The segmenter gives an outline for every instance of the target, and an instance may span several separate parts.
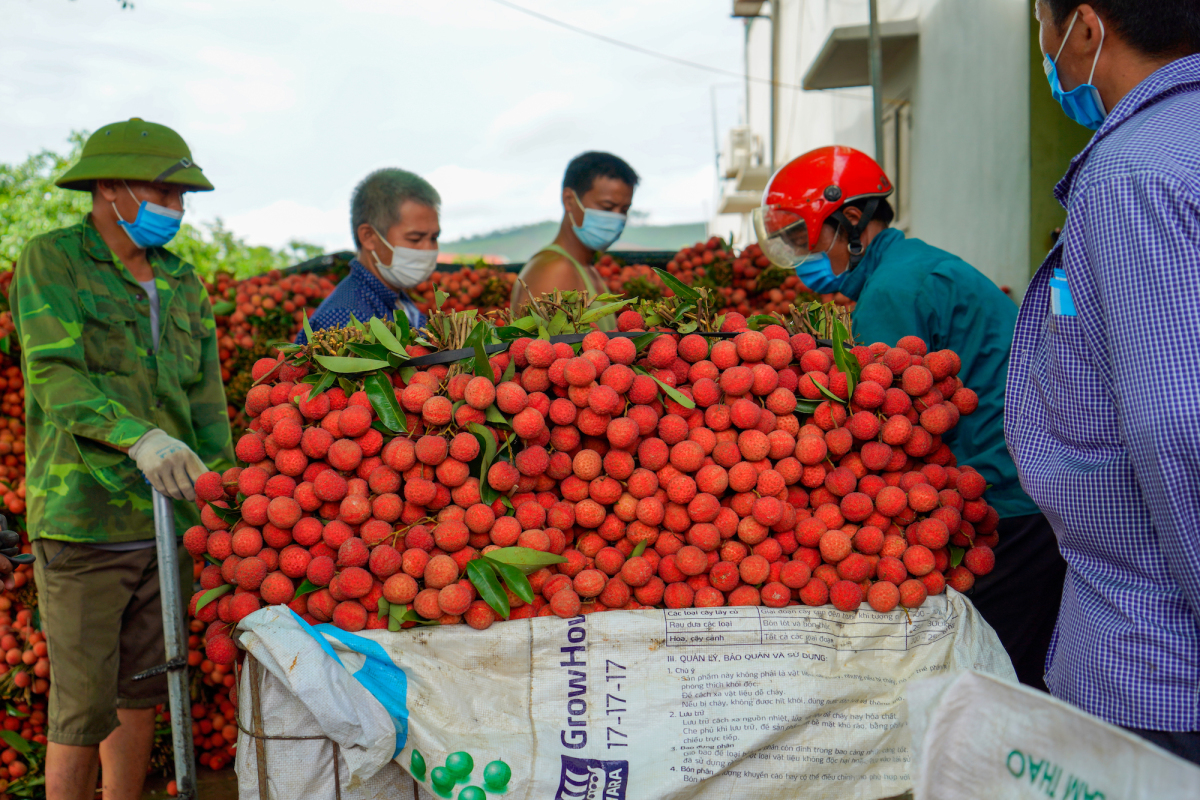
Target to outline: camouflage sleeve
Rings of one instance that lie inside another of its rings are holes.
[[[101,391],[87,371],[81,338],[84,316],[76,295],[76,283],[68,254],[59,249],[50,237],[39,237],[28,244],[18,259],[10,292],[14,321],[24,359],[26,386],[48,422],[64,432],[118,447],[129,447],[155,426],[150,421],[133,416],[124,406]]]
[[[197,454],[211,470],[223,471],[235,465],[230,426],[218,352],[215,321],[211,305],[201,287],[199,295],[202,324],[211,334],[204,337],[202,341],[200,380],[188,387],[187,392],[197,444]]]

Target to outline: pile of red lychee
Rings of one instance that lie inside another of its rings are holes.
[[[310,398],[309,367],[265,359],[255,367],[255,379],[273,375],[246,396],[250,430],[235,446],[241,467],[199,478],[203,524],[187,530],[183,543],[194,555],[208,559],[191,610],[206,624],[209,659],[226,664],[235,654],[229,627],[264,605],[286,604],[310,623],[329,622],[349,631],[387,627],[380,600],[429,620],[488,628],[498,617],[466,577],[468,562],[498,548],[523,547],[562,555],[565,562],[530,573],[532,604],[508,590],[512,618],[655,607],[832,605],[850,613],[865,601],[878,612],[919,605],[948,586],[962,592],[993,568],[998,516],[982,497],[986,480],[975,469],[960,466],[942,437],[977,406],[977,396],[956,377],[961,361],[951,350],[932,352],[916,337],[842,351],[859,364],[857,382],[837,368],[833,349],[776,325],[752,332],[739,314],[729,313],[723,325],[733,338],[669,333],[626,339],[592,331],[579,346],[523,337],[489,361],[497,381],[436,366],[390,375],[409,434],[386,434],[365,392],[334,387]],[[623,332],[645,327],[637,312],[625,311],[618,320]],[[494,437],[497,447],[489,465],[479,431]]]

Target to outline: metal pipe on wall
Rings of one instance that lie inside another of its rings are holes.
[[[873,113],[875,152],[875,159],[882,164],[885,155],[884,142],[882,67],[882,49],[880,27],[878,17],[878,0],[869,0],[869,44],[868,48],[869,74],[873,98]]]
[[[770,167],[772,174],[776,169],[777,162],[778,112],[779,57],[780,21],[780,0],[771,0],[771,76],[770,99]]]

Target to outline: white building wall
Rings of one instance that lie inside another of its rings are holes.
[[[1011,285],[1019,296],[1027,279],[1029,220],[1028,16],[1031,12],[1028,0],[880,0],[880,21],[918,19],[920,40],[912,59],[885,74],[884,102],[909,101],[912,109],[912,129],[909,234],[960,255],[1001,285]],[[776,167],[815,147],[842,143],[874,155],[871,91],[868,87],[808,92],[781,87],[778,94]],[[867,24],[867,0],[778,0],[780,18],[779,83],[798,86],[834,27]],[[750,75],[770,77],[771,20],[761,18],[751,21],[747,40]],[[750,84],[747,119],[753,130],[768,139],[770,128],[770,86]],[[753,242],[752,231],[744,219],[738,227],[740,244]],[[726,216],[720,231],[734,230],[733,218]]]

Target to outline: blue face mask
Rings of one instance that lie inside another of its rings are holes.
[[[1087,82],[1068,92],[1063,89],[1057,71],[1057,62],[1078,18],[1079,12],[1077,11],[1069,27],[1058,52],[1052,61],[1048,55],[1044,55],[1044,69],[1053,95],[1070,119],[1091,130],[1098,130],[1107,115],[1099,91],[1091,82],[1098,62],[1105,35],[1104,26],[1101,20],[1101,41]]]
[[[584,219],[582,225],[576,225],[572,216],[571,223],[576,235],[584,246],[594,251],[605,250],[620,238],[626,222],[626,216],[619,213],[584,207],[578,197],[572,192],[577,204],[584,212]]]
[[[813,291],[819,294],[833,293],[839,291],[846,278],[848,271],[838,275],[834,274],[830,258],[826,252],[811,255],[796,266],[796,273],[803,283]]]
[[[136,246],[143,249],[167,244],[177,233],[180,228],[183,212],[145,201],[141,201],[135,220],[130,223],[121,218],[117,210],[118,222]],[[123,184],[131,196],[137,201],[127,184]],[[113,202],[114,212],[116,207]]]

